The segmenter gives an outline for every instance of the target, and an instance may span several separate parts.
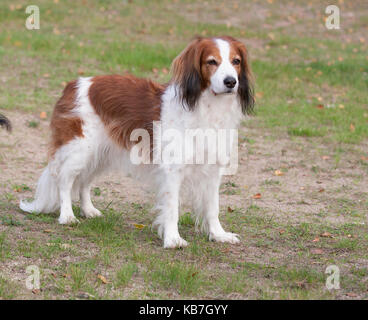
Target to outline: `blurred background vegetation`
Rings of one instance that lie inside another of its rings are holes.
[[[367,49],[368,1],[337,1],[341,15],[341,30],[328,30],[324,23],[326,18],[325,9],[329,1],[303,1],[269,0],[229,1],[129,0],[84,0],[80,1],[62,0],[36,0],[31,3],[40,7],[40,30],[27,30],[25,26],[27,1],[2,0],[0,6],[0,108],[36,112],[45,111],[49,114],[55,101],[67,82],[80,76],[129,72],[141,76],[147,76],[162,82],[168,81],[170,66],[173,59],[195,35],[211,36],[230,35],[240,39],[247,45],[256,81],[257,119],[249,124],[280,131],[292,136],[321,136],[325,141],[356,143],[368,137],[368,58]]]

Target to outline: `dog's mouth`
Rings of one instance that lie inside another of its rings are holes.
[[[231,89],[228,90],[223,92],[218,93],[211,89],[212,93],[216,96],[227,95],[231,95],[235,94],[235,91]]]

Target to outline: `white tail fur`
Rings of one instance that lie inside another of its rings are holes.
[[[56,179],[51,175],[49,165],[44,169],[44,170],[41,176],[38,181],[35,197],[34,201],[30,202],[24,200],[20,201],[20,206],[21,210],[31,213],[34,212],[41,213],[49,213],[59,209],[60,204],[59,195]]]

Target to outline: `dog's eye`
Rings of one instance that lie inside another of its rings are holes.
[[[207,61],[207,64],[217,66],[217,64],[216,60],[212,59],[211,59]]]
[[[239,65],[240,63],[240,59],[235,58],[235,60],[234,58],[232,62],[233,64],[234,65]]]

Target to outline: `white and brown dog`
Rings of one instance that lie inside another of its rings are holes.
[[[219,220],[219,189],[223,164],[133,164],[130,158],[130,153],[134,142],[131,138],[132,132],[138,128],[146,129],[151,138],[150,145],[156,139],[153,134],[153,121],[160,121],[164,128],[177,130],[184,133],[186,129],[236,129],[245,114],[251,111],[254,103],[250,69],[248,64],[246,47],[241,43],[230,36],[214,38],[195,38],[173,62],[172,70],[174,78],[167,84],[163,85],[129,75],[125,76],[116,75],[82,78],[68,83],[54,109],[51,121],[52,138],[50,150],[50,161],[39,179],[34,202],[21,201],[20,208],[27,212],[52,212],[60,208],[59,223],[64,224],[76,222],[72,207],[72,199],[80,197],[81,214],[88,218],[100,216],[101,212],[93,206],[90,196],[90,189],[93,179],[107,169],[117,169],[134,177],[144,177],[153,182],[152,189],[157,191],[157,208],[159,213],[153,225],[157,227],[165,248],[182,247],[188,244],[179,234],[178,228],[179,208],[179,195],[184,186],[189,186],[194,212],[203,232],[207,233],[210,240],[235,243],[239,242],[238,235],[224,231]]]

